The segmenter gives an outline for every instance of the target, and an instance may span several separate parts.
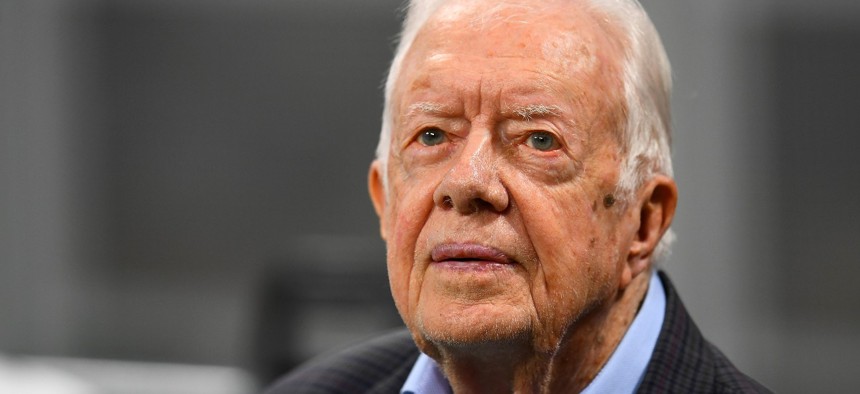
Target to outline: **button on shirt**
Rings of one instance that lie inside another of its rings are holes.
[[[634,393],[642,379],[657,342],[664,318],[666,301],[664,289],[658,275],[652,274],[648,290],[642,306],[625,335],[607,362],[595,378],[581,393],[587,394],[608,393]],[[401,394],[452,394],[452,389],[437,363],[433,359],[422,353],[417,360],[401,390]]]

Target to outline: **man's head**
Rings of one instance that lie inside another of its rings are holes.
[[[507,351],[555,352],[580,321],[611,306],[632,282],[650,269],[656,248],[672,220],[676,196],[668,150],[668,64],[656,33],[638,4],[622,1],[510,1],[468,0],[412,3],[386,89],[386,106],[379,149],[370,174],[370,191],[388,247],[388,266],[392,290],[398,309],[424,351],[433,354],[456,348],[508,345]]]

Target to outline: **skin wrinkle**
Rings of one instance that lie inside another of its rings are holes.
[[[535,302],[540,298],[535,296],[545,296],[542,294],[536,294],[537,290],[536,286],[530,286],[529,291],[531,295],[531,306],[534,313],[532,314],[533,318],[537,316],[540,309]],[[531,283],[535,283],[535,279],[539,278],[542,283],[542,289],[550,289],[551,287],[546,275],[542,269],[536,269],[532,279]],[[533,236],[530,231],[528,225],[524,229],[524,233],[526,240],[531,245]],[[534,327],[540,327],[540,322],[534,321],[530,324]],[[537,256],[538,260],[540,260],[541,256]]]

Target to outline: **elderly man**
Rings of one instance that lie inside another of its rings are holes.
[[[387,262],[394,301],[409,331],[392,334],[302,367],[271,388],[271,393],[496,393],[764,392],[768,391],[738,370],[714,347],[705,341],[686,313],[667,277],[654,271],[654,263],[669,242],[668,229],[675,210],[677,190],[671,175],[669,144],[669,65],[657,33],[636,0],[432,0],[412,1],[386,87],[386,106],[377,156],[370,169],[369,190],[388,247]]]

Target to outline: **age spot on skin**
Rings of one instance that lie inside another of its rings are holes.
[[[613,206],[615,203],[615,198],[612,194],[608,194],[604,197],[603,202],[603,204],[605,208],[609,208]]]

